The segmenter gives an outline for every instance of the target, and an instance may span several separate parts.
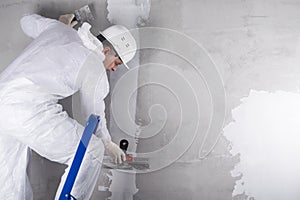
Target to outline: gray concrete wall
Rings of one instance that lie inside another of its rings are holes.
[[[164,200],[171,199],[175,200],[188,199],[222,200],[231,199],[236,180],[242,177],[232,177],[231,172],[239,160],[239,156],[230,155],[229,151],[231,147],[225,136],[218,137],[222,130],[211,130],[206,138],[210,116],[223,117],[222,102],[221,96],[209,97],[215,92],[221,93],[210,80],[217,77],[208,75],[206,66],[217,69],[222,80],[226,94],[225,125],[232,121],[231,110],[240,104],[240,99],[249,95],[250,89],[267,91],[272,92],[278,90],[298,92],[299,82],[299,1],[276,1],[270,0],[240,1],[232,0],[224,1],[214,0],[210,1],[166,0],[152,0],[150,18],[147,26],[168,28],[176,30],[186,35],[185,40],[180,40],[181,36],[166,31],[161,35],[158,29],[145,37],[141,33],[141,42],[146,47],[153,47],[154,49],[144,49],[141,53],[141,65],[148,63],[147,67],[140,68],[139,75],[139,84],[137,108],[137,120],[141,126],[146,126],[156,134],[144,131],[147,137],[139,140],[137,151],[148,153],[164,149],[178,136],[182,143],[175,144],[172,148],[159,153],[163,161],[170,160],[173,154],[183,155],[172,161],[170,165],[162,169],[149,173],[137,175],[137,186],[139,190],[135,197],[142,200],[159,199]],[[187,144],[195,132],[189,129],[192,125],[197,124],[197,119],[199,123],[199,128],[191,146]],[[196,104],[192,100],[192,96],[188,96],[188,91],[193,89],[196,95]],[[204,48],[214,64],[207,62],[207,56],[200,55]],[[235,195],[234,199],[247,199],[247,195]],[[195,40],[201,47],[195,48],[189,37]],[[190,112],[185,118],[180,118],[185,112]],[[272,191],[264,191],[266,196],[271,195]],[[262,183],[259,188],[270,188]],[[247,148],[255,148],[255,145],[248,144]],[[189,150],[185,151],[181,145],[186,145]],[[191,105],[183,108],[179,103]],[[216,107],[219,111],[214,112],[210,109]],[[176,98],[185,94],[187,98]],[[261,139],[253,137],[252,142]],[[195,116],[196,112],[200,112],[200,117]],[[201,72],[203,76],[198,75],[197,71]],[[240,132],[235,132],[237,138]],[[197,111],[197,102],[200,109]],[[189,87],[184,83],[189,82]]]
[[[223,17],[221,11],[230,15],[230,19],[235,17],[230,8],[239,2],[231,2],[227,10],[219,8],[226,4],[219,1],[152,1],[150,17],[148,24],[150,26],[172,29],[178,31],[178,33],[164,29],[158,29],[149,34],[145,33],[140,34],[141,42],[145,47],[141,52],[141,65],[147,65],[139,70],[139,83],[137,111],[137,120],[141,126],[148,126],[141,135],[146,135],[144,139],[140,139],[138,145],[138,152],[145,152],[162,151],[155,156],[161,156],[162,162],[152,157],[153,165],[159,169],[149,173],[137,175],[137,185],[139,192],[135,195],[136,199],[204,199],[208,200],[225,199],[231,199],[231,193],[233,189],[235,180],[230,173],[234,166],[235,162],[234,158],[230,157],[227,148],[228,143],[223,137],[219,138],[221,130],[215,127],[222,126],[224,114],[223,77],[219,73],[223,66],[217,66],[209,51],[208,51],[215,39],[211,35],[219,31],[220,35],[224,34],[221,29],[231,26],[234,21],[228,20],[228,24],[224,25],[221,21]],[[213,124],[209,121],[213,118],[219,120],[218,124]]]

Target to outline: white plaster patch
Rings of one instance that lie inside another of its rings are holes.
[[[247,98],[242,98],[242,104],[232,111],[234,122],[230,123],[224,130],[224,135],[231,141],[232,145],[231,153],[234,155],[240,154],[240,161],[235,167],[231,174],[235,176],[243,175],[241,179],[237,181],[232,196],[245,192],[245,194],[253,197],[257,200],[264,200],[268,199],[277,200],[300,200],[300,117],[300,94],[288,92],[280,91],[273,93],[262,91],[254,91],[252,90]]]

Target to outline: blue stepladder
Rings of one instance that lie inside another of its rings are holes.
[[[96,130],[100,120],[99,116],[91,114],[87,122],[83,133],[80,141],[70,169],[64,185],[62,191],[60,195],[59,200],[77,200],[71,194],[72,188],[76,179],[79,170],[84,156],[90,140],[92,135],[93,134],[94,134]]]

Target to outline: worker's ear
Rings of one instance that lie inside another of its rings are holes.
[[[105,54],[103,55],[108,55],[110,53],[111,49],[109,46],[104,46],[102,52]]]

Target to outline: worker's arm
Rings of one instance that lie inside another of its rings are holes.
[[[120,147],[113,142],[111,141],[111,137],[107,129],[106,122],[105,114],[104,112],[105,108],[105,104],[103,100],[102,101],[97,103],[96,113],[100,116],[100,120],[96,134],[97,135],[101,138],[104,144],[106,150],[108,154],[112,157],[114,162],[117,163],[121,163],[126,160],[126,158],[125,154],[120,148]]]
[[[79,119],[82,123],[86,121],[90,114],[95,114],[100,116],[100,122],[96,132],[96,136],[100,137],[105,145],[111,141],[111,137],[107,128],[106,124],[107,124],[105,116],[105,106],[104,99],[108,90],[108,83],[106,74],[105,70],[100,68],[104,65],[100,61],[98,64],[96,59],[89,59],[82,68],[79,76],[81,76],[81,80],[77,81],[80,82],[79,99],[78,103],[80,107],[76,107],[73,109],[80,109],[80,112],[72,111],[78,113],[78,115],[74,117]]]
[[[100,137],[105,145],[111,142],[111,137],[107,128],[107,123],[105,115],[105,105],[104,100],[100,100],[99,102],[96,102],[95,114],[100,116],[100,121],[98,125],[98,130],[97,128],[96,136]]]
[[[58,20],[43,17],[37,14],[30,14],[32,15],[27,15],[22,17],[20,21],[21,27],[25,34],[34,39],[34,38],[38,37],[41,33],[50,28],[56,25],[61,24],[61,22],[57,21]]]
[[[81,73],[82,77],[82,81],[78,81],[81,83],[81,88],[79,91],[81,109],[80,116],[84,116],[85,119],[91,114],[95,114],[100,116],[100,121],[95,135],[101,138],[104,144],[106,150],[109,155],[113,158],[115,163],[120,163],[126,160],[126,157],[124,153],[119,147],[119,146],[112,142],[111,137],[107,128],[106,122],[105,111],[105,106],[104,99],[109,89],[108,86],[108,82],[106,72],[103,66],[102,60],[100,60],[100,63],[93,63],[93,61],[98,62],[96,61],[100,59],[90,59],[91,63],[87,63],[90,61],[87,61],[86,66],[82,69]]]

